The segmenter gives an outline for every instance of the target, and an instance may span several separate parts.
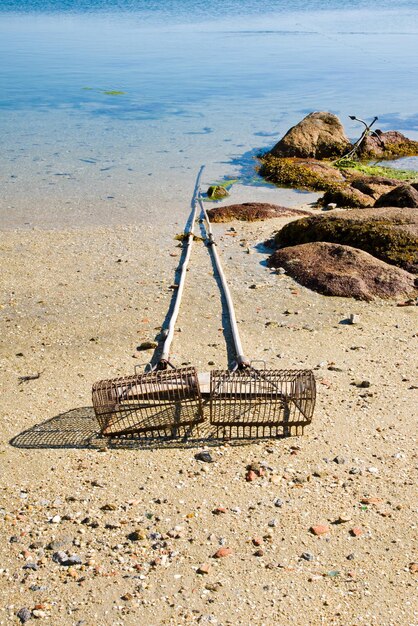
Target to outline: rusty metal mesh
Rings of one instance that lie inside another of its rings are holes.
[[[93,407],[103,435],[125,435],[130,434],[169,437],[184,436],[189,428],[203,420],[203,412],[201,396],[196,370],[193,366],[187,368],[159,371],[109,380],[102,380],[93,385],[92,395]]]
[[[259,437],[302,434],[305,426],[311,422],[314,409],[316,393],[315,380],[311,370],[256,370],[251,367],[233,372],[221,370],[212,370],[210,382],[210,423],[216,427],[216,435],[221,438],[238,437]]]

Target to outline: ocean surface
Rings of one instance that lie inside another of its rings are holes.
[[[418,7],[415,0],[352,0],[349,5],[338,0],[267,0],[263,2],[252,0],[143,0],[117,1],[105,0],[0,0],[0,227],[56,227],[67,224],[134,222],[154,223],[158,212],[186,211],[199,165],[206,162],[205,183],[227,178],[239,178],[232,191],[236,199],[278,198],[294,206],[304,200],[299,193],[258,186],[255,155],[272,145],[295,123],[312,110],[329,110],[340,116],[351,139],[360,135],[361,127],[347,118],[353,114],[367,120],[379,116],[378,128],[399,130],[418,139]]]

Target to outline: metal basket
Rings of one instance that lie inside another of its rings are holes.
[[[103,380],[93,384],[92,395],[93,407],[100,426],[101,434],[114,436],[131,434],[148,436],[179,436],[204,419],[201,395],[196,370],[193,366],[179,369],[157,371],[109,380]]]
[[[243,436],[256,437],[302,434],[304,427],[311,422],[315,404],[316,392],[315,379],[311,370],[256,370],[250,367],[233,371],[215,370],[211,372],[210,383],[210,421],[217,429],[217,435],[221,437]]]

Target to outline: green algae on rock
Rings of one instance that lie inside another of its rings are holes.
[[[208,188],[207,193],[208,198],[211,200],[218,200],[229,196],[230,195],[226,188],[222,185],[216,184],[217,185],[212,185]]]
[[[283,247],[320,241],[346,245],[358,248],[390,264],[395,265],[413,273],[418,273],[418,209],[383,208],[381,209],[365,209],[357,211],[353,210],[326,215],[313,216],[294,221],[284,226],[275,236],[275,245]]]
[[[294,188],[316,191],[324,191],[337,188],[344,182],[344,176],[339,170],[329,163],[320,161],[314,159],[282,158],[269,154],[260,157],[262,164],[259,171],[260,175],[272,182],[276,184]]]

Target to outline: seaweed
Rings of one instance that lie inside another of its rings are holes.
[[[350,159],[342,159],[334,163],[335,166],[344,173],[346,172],[349,174],[355,171],[370,176],[378,176],[402,181],[413,182],[418,181],[418,172],[406,169],[398,169],[386,166],[378,165],[373,165],[366,162],[355,161]]]
[[[292,222],[284,226],[275,237],[275,244],[284,247],[319,241],[346,245],[360,249],[390,264],[398,266],[412,273],[418,273],[418,236],[396,227],[409,224],[407,219],[368,219],[357,221],[332,216],[328,217],[303,218]]]

